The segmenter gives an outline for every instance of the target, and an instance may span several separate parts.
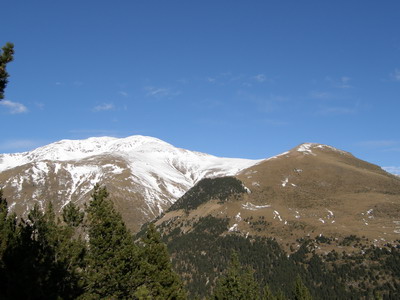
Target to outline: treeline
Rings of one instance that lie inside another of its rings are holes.
[[[0,190],[0,299],[186,299],[186,292],[178,276],[172,269],[170,259],[165,245],[161,242],[160,237],[153,226],[149,226],[145,235],[139,240],[135,242],[132,235],[127,229],[119,213],[116,212],[105,188],[95,186],[91,201],[82,212],[71,202],[64,207],[61,217],[56,217],[51,204],[43,211],[36,204],[25,219],[17,220],[16,215],[8,212],[7,202]]]
[[[183,209],[187,211],[195,209],[202,204],[208,201],[213,199],[217,199],[221,202],[225,201],[231,197],[237,197],[241,194],[246,193],[246,190],[242,182],[236,178],[227,176],[228,177],[209,178],[205,178],[200,181],[180,198],[167,210],[172,211],[176,210]]]

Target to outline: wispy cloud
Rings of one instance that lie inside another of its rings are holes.
[[[107,111],[115,109],[115,107],[113,103],[104,103],[100,105],[94,107],[93,110],[95,112],[103,111]]]
[[[124,97],[128,97],[129,95],[127,92],[123,91],[119,91],[118,94]]]
[[[387,167],[382,167],[384,170],[388,172],[396,175],[400,175],[400,166],[389,166]]]
[[[239,75],[231,73],[232,72],[224,72],[219,74],[206,77],[205,80],[207,82],[213,84],[217,84],[223,86],[227,85],[234,82],[238,82],[242,81],[245,77],[244,76],[239,74]]]
[[[253,79],[258,82],[261,83],[267,81],[267,77],[263,74],[259,74],[255,76],[254,75]]]
[[[11,140],[5,141],[0,143],[0,150],[3,151],[27,151],[38,147],[44,144],[42,141],[35,140],[29,139],[14,139],[16,140]]]
[[[399,69],[395,69],[395,71],[394,72],[390,74],[392,80],[396,81],[400,81],[400,71]]]
[[[350,84],[351,78],[346,76],[342,76],[341,78],[335,79],[330,77],[326,77],[326,81],[330,82],[331,83],[333,87],[338,88],[344,89],[351,88],[353,87]]]
[[[169,88],[160,88],[152,86],[147,86],[146,88],[145,86],[146,93],[147,91],[146,96],[150,97],[161,98],[169,98],[180,95],[181,93],[180,91],[176,91]]]
[[[273,84],[275,83],[277,78],[276,77],[266,76],[265,74],[260,73],[247,79],[251,82],[261,83],[266,83]],[[251,83],[250,82],[250,87],[251,85]]]
[[[317,91],[313,91],[311,92],[310,93],[310,97],[314,99],[321,99],[323,100],[331,98],[332,96],[331,94],[327,92]]]
[[[27,107],[24,105],[20,103],[11,101],[9,100],[2,100],[1,102],[0,100],[0,105],[7,107],[9,109],[9,113],[14,114],[27,113],[28,111]]]

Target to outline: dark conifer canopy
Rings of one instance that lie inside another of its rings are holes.
[[[9,75],[6,69],[6,65],[14,59],[14,44],[8,42],[3,48],[2,46],[2,50],[0,54],[0,100],[4,99],[4,91],[8,83],[8,79]]]

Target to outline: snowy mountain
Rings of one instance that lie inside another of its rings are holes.
[[[52,201],[56,209],[61,210],[64,205],[71,201],[82,204],[90,198],[90,193],[95,183],[106,185],[117,207],[130,227],[135,230],[143,223],[157,216],[174,202],[196,183],[203,178],[234,175],[242,170],[261,162],[257,160],[252,160],[229,158],[222,158],[178,148],[156,138],[141,136],[132,136],[125,138],[99,137],[82,140],[64,140],[47,145],[28,152],[0,155],[0,181],[10,207],[19,214],[25,214],[35,203],[39,203],[43,208],[48,201]]]

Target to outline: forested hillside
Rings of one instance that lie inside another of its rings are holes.
[[[386,242],[361,235],[348,234],[344,220],[336,231],[328,231],[321,221],[319,227],[302,222],[298,214],[295,219],[284,222],[284,217],[271,207],[272,197],[264,194],[264,202],[255,202],[254,193],[246,189],[241,181],[236,178],[227,177],[202,180],[191,189],[162,216],[154,221],[169,249],[175,270],[181,275],[191,297],[208,297],[216,293],[219,286],[220,278],[228,267],[232,251],[238,254],[238,260],[248,271],[244,272],[247,279],[254,275],[255,284],[260,295],[265,295],[264,289],[279,298],[296,299],[296,284],[299,278],[314,299],[394,299],[400,298],[400,239]],[[391,215],[376,214],[373,217],[371,211],[368,219],[371,223],[380,217],[389,223],[392,219]],[[314,217],[315,210],[308,211],[302,207],[302,213]],[[327,219],[332,223],[332,215],[329,211]],[[147,230],[145,226],[139,236]],[[295,208],[290,208],[293,212],[298,213]],[[322,206],[321,210],[327,210]]]
[[[400,241],[395,245],[387,245],[381,248],[373,246],[369,247],[361,246],[360,237],[348,236],[339,243],[355,248],[353,252],[339,251],[340,246],[325,254],[316,254],[316,249],[322,245],[334,243],[333,239],[322,236],[316,239],[307,238],[299,241],[302,246],[292,253],[288,253],[273,239],[251,236],[244,237],[236,233],[224,234],[228,228],[228,220],[209,216],[200,219],[197,223],[191,224],[192,230],[185,232],[178,227],[170,231],[166,223],[158,227],[166,234],[162,238],[167,244],[173,259],[174,267],[182,277],[192,297],[197,296],[201,298],[211,294],[219,277],[227,267],[232,251],[236,251],[239,255],[240,262],[252,270],[260,290],[267,285],[274,294],[283,296],[289,299],[295,299],[293,287],[298,276],[302,279],[315,299],[381,299],[400,299]]]

